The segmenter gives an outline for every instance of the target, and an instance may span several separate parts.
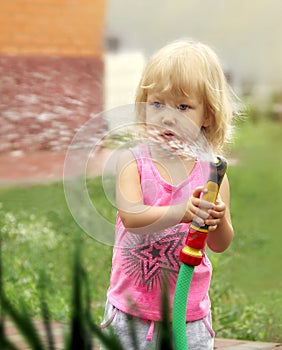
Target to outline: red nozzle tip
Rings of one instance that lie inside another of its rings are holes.
[[[202,252],[199,250],[191,248],[187,246],[185,246],[180,252],[180,261],[186,264],[187,265],[193,266],[197,266],[200,265],[203,257]]]

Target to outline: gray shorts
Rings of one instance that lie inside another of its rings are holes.
[[[101,327],[106,333],[111,328],[119,338],[125,350],[135,350],[131,338],[129,322],[133,322],[134,327],[136,331],[137,340],[140,350],[152,350],[159,349],[160,323],[141,319],[126,314],[117,309],[109,303],[107,302],[103,321]],[[189,350],[213,350],[214,346],[214,334],[211,323],[211,315],[209,314],[203,319],[187,323],[186,332],[188,342]],[[106,350],[102,345],[101,350]]]

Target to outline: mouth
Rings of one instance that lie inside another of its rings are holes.
[[[166,130],[160,134],[164,139],[169,140],[173,139],[175,137],[175,133],[170,130]]]
[[[177,142],[175,141],[179,140],[179,136],[173,131],[169,129],[162,129],[162,130],[155,128],[157,129],[148,129],[148,132],[150,139],[158,143],[163,143],[165,140],[165,144],[172,142]]]

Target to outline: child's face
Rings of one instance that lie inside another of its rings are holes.
[[[188,141],[192,139],[196,139],[198,134],[203,126],[208,126],[208,119],[204,114],[204,106],[203,101],[200,100],[195,96],[188,97],[183,94],[177,96],[173,96],[169,93],[159,93],[153,90],[148,92],[146,114],[146,124],[151,125],[153,129],[159,129],[159,136],[163,137],[164,140],[168,141],[172,141],[176,139],[184,141]]]

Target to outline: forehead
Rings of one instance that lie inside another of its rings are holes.
[[[147,93],[154,93],[171,95],[171,97],[176,97],[176,96],[202,99],[205,89],[205,79],[203,79],[203,72],[190,64],[184,62],[180,60],[172,59],[168,60],[164,60],[160,65],[156,62],[152,62],[143,79],[143,88],[147,90]]]
[[[154,88],[148,89],[147,95],[147,99],[149,100],[153,100],[155,99],[160,101],[158,102],[162,102],[164,100],[168,101],[172,101],[176,103],[180,103],[197,102],[199,103],[203,101],[202,100],[200,96],[193,92],[189,93],[189,94],[181,92],[169,90],[165,90],[161,88],[159,90],[158,85]]]

